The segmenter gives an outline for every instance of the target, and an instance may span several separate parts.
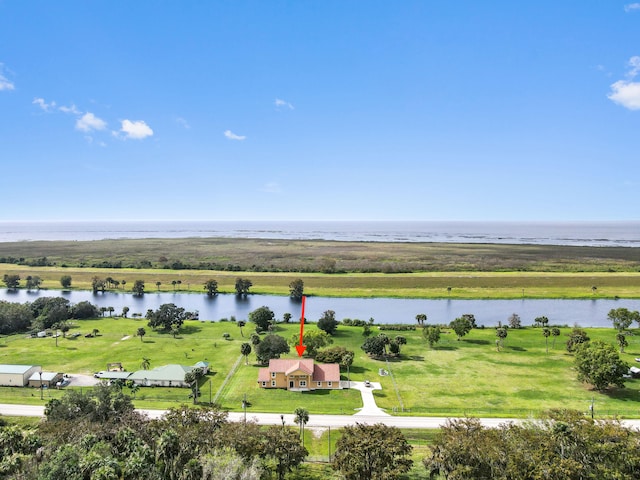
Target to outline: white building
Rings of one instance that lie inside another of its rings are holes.
[[[23,387],[27,385],[31,376],[35,373],[42,371],[42,367],[38,365],[0,365],[0,386],[18,386]]]

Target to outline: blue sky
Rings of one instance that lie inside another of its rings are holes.
[[[87,220],[262,220],[640,220],[640,3],[570,1],[379,1],[375,0],[154,2],[0,1],[0,189],[3,199],[0,221]]]

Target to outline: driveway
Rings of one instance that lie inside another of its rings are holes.
[[[374,390],[382,390],[381,384],[378,382],[370,382],[370,386],[366,386],[364,382],[359,382],[351,381],[350,389],[355,389],[360,391],[362,396],[363,406],[355,415],[358,416],[390,416],[377,406],[373,393]]]
[[[100,379],[95,378],[91,375],[75,374],[76,373],[68,375],[69,386],[80,387],[84,387],[93,386],[99,383]]]

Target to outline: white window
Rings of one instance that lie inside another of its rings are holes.
[[[301,380],[299,383],[299,386],[302,387],[306,387],[307,383],[305,380]]]
[[[322,386],[322,382],[320,381],[317,382],[317,387],[321,387]]]
[[[276,386],[276,381],[274,380],[271,381],[271,386],[274,387]]]
[[[267,383],[268,382],[264,381],[262,383],[262,387],[266,387]]]
[[[330,387],[332,386],[332,382],[327,382],[327,386]]]
[[[276,378],[276,372],[271,372],[271,378]]]

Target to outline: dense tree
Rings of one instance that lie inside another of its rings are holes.
[[[208,296],[212,297],[218,295],[218,283],[215,279],[210,279],[205,282],[204,287],[206,291]]]
[[[251,344],[254,346],[257,346],[261,341],[261,340],[260,336],[256,333],[252,333],[250,337]]]
[[[456,334],[458,341],[468,333],[472,330],[472,325],[469,319],[462,317],[458,317],[450,323],[450,326]]]
[[[439,326],[425,326],[422,333],[424,339],[428,342],[430,348],[433,348],[435,344],[439,342],[441,333]]]
[[[70,303],[67,299],[60,297],[40,297],[30,304],[31,310],[38,328],[47,329],[70,318],[71,314]]]
[[[448,420],[435,439],[429,456],[423,462],[431,478],[444,478],[452,480],[481,479],[546,479],[550,480],[609,479],[631,480],[637,478],[637,472],[640,467],[639,440],[637,433],[623,427],[617,420],[592,421],[579,412],[557,411],[538,421],[519,423],[506,423],[491,428],[482,426],[479,420],[471,418]]]
[[[304,332],[302,344],[306,346],[305,355],[309,357],[315,357],[319,349],[333,343],[332,339],[325,331],[309,330]],[[294,346],[298,344],[300,339],[299,334],[294,334],[289,343]]]
[[[112,385],[100,384],[91,389],[67,391],[64,396],[59,399],[51,399],[45,406],[45,416],[48,421],[61,421],[66,420],[75,421],[86,420],[92,422],[117,422],[125,421],[125,416],[136,416],[133,405],[129,396],[122,393],[120,389]]]
[[[349,351],[344,347],[342,346],[336,346],[316,352],[315,360],[322,363],[341,363],[341,361],[346,354],[349,353],[353,354],[355,352]]]
[[[380,357],[384,356],[386,347],[384,339],[379,335],[366,338],[364,344],[360,347],[364,352],[373,357]]]
[[[144,295],[145,287],[144,280],[135,280],[134,285],[132,288],[132,293],[133,291],[134,295],[140,296]]]
[[[287,312],[283,314],[283,319],[284,323],[289,323],[292,317],[292,314]]]
[[[333,466],[346,480],[391,480],[400,478],[411,469],[413,462],[411,458],[412,447],[398,428],[387,426],[381,423],[369,425],[357,423],[353,426],[347,426],[343,428],[341,437],[336,444],[336,452],[334,457]]]
[[[475,316],[474,314],[464,314],[460,317],[469,321],[473,329],[477,328]]]
[[[319,329],[324,331],[330,335],[333,335],[336,331],[338,327],[338,323],[335,317],[335,312],[332,310],[328,310],[323,313],[322,317],[318,321],[317,325]]]
[[[72,277],[69,275],[62,275],[60,279],[60,283],[63,289],[66,289],[71,287],[72,283]]]
[[[187,318],[187,313],[184,308],[178,307],[172,303],[160,305],[160,308],[154,311],[148,310],[146,317],[148,321],[148,326],[154,329],[161,328],[166,331],[170,331],[174,328],[179,328]]]
[[[222,479],[237,480],[261,480],[263,477],[264,469],[258,457],[251,457],[248,461],[231,448],[221,448],[213,451],[202,456],[200,459],[202,471],[197,480],[218,480]]]
[[[595,341],[583,343],[577,346],[575,353],[575,365],[578,375],[579,380],[593,385],[596,390],[601,391],[612,385],[620,387],[624,387],[624,375],[628,373],[629,367],[626,363],[621,360],[618,353],[613,346],[600,340],[593,340]]]
[[[256,356],[258,361],[264,365],[268,364],[270,359],[279,358],[281,354],[289,353],[290,348],[286,341],[283,337],[273,334],[268,334],[256,347]]]
[[[289,284],[290,292],[290,297],[294,300],[301,300],[304,294],[304,284],[303,280],[299,279],[295,279]]]
[[[272,324],[275,318],[273,311],[267,306],[263,306],[254,310],[248,314],[248,320],[256,324],[256,331],[258,332],[267,331]]]
[[[5,301],[0,301],[0,333],[5,335],[25,331],[30,328],[33,320],[33,313],[29,306],[25,304],[7,302]]]
[[[96,276],[95,275],[92,279],[92,289],[93,293],[102,292],[104,292],[106,288],[106,284],[105,280],[100,278]]]
[[[571,352],[575,352],[577,348],[580,344],[588,342],[590,338],[586,332],[586,331],[580,328],[576,327],[575,326],[569,335],[569,338],[566,345],[567,351]]]
[[[39,290],[42,283],[42,279],[38,276],[32,276],[30,275],[26,277],[26,281],[25,286],[28,291],[32,290],[33,289],[37,289]]]
[[[613,322],[613,326],[619,331],[627,330],[634,321],[640,323],[640,312],[636,311],[631,311],[626,308],[618,308],[616,309],[611,309],[608,313],[608,319]]]
[[[20,276],[16,274],[4,274],[3,278],[3,282],[5,283],[6,288],[10,290],[14,290],[18,288],[20,283]]]
[[[274,462],[275,466],[275,471],[279,480],[283,480],[286,474],[296,467],[301,464],[308,455],[308,451],[301,444],[297,434],[290,429],[277,426],[273,426],[267,428],[263,435],[263,440],[262,451],[264,456]]]
[[[126,319],[129,311],[130,310],[128,306],[124,306],[122,310],[121,316]]]
[[[235,283],[235,287],[236,295],[239,296],[246,296],[251,292],[249,292],[251,285],[252,287],[252,283],[249,279],[237,278]]]
[[[252,351],[251,344],[246,342],[241,344],[240,351],[243,356],[245,356],[245,364],[249,365],[248,364],[248,356],[251,352]]]

